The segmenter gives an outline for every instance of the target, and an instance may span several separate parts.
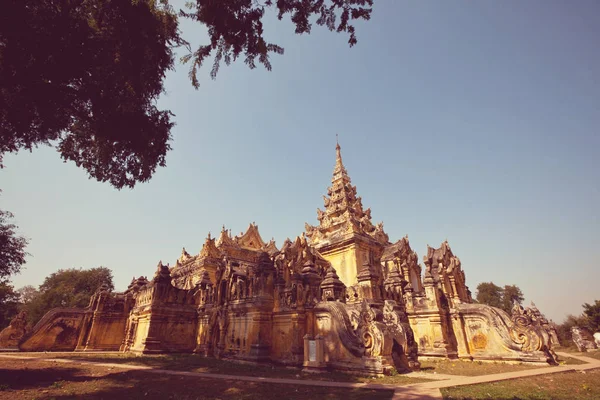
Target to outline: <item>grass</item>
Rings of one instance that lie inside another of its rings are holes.
[[[570,346],[566,347],[561,347],[555,350],[561,352],[574,354],[582,356],[590,357],[591,358],[600,359],[600,349],[595,351],[587,352],[579,352],[577,348],[574,346]]]
[[[50,399],[83,399],[87,400],[106,399],[114,400],[142,398],[152,400],[174,399],[189,400],[219,399],[224,400],[240,399],[245,400],[278,400],[285,399],[296,400],[309,398],[318,399],[334,399],[355,400],[368,398],[377,400],[392,399],[393,390],[380,390],[352,388],[335,388],[300,385],[289,385],[229,380],[222,380],[175,376],[139,371],[123,371],[118,369],[89,365],[56,363],[34,360],[0,360],[0,385],[3,389],[0,398],[13,400]]]
[[[568,372],[544,375],[483,384],[446,388],[441,390],[444,399],[514,399],[559,400],[563,399],[567,400],[600,399],[600,369],[578,372]]]
[[[560,357],[559,360],[559,364],[562,365],[577,365],[586,364],[586,362],[572,357]]]
[[[534,365],[526,363],[511,364],[500,362],[467,361],[463,360],[451,360],[442,359],[438,360],[421,360],[421,371],[428,373],[469,376],[476,376],[533,369],[538,368],[543,368],[548,365]]]
[[[78,359],[93,362],[128,364],[149,366],[153,368],[194,372],[263,377],[310,380],[346,382],[389,384],[400,386],[430,381],[424,378],[409,377],[402,374],[382,377],[372,377],[362,376],[335,371],[318,374],[303,372],[298,368],[279,366],[268,364],[251,364],[241,363],[201,356],[193,354],[136,355],[129,353],[111,353],[97,354],[75,353],[64,353],[53,355],[47,352],[43,357],[70,359]]]

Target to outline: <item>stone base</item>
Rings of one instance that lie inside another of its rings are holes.
[[[257,362],[270,361],[270,347],[267,345],[253,344],[248,355],[244,359]]]
[[[327,368],[326,364],[312,363],[305,363],[302,370],[303,372],[312,373],[317,373],[315,374],[327,372]]]

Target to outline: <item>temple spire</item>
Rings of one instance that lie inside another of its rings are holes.
[[[336,161],[330,186],[324,199],[325,210],[317,209],[318,226],[306,225],[306,234],[313,243],[331,236],[350,233],[357,233],[367,235],[382,243],[388,243],[388,237],[383,231],[383,224],[372,225],[370,208],[364,211],[361,198],[357,194],[356,187],[351,184],[351,180],[343,164],[341,153],[341,147],[338,140],[336,140]]]
[[[336,138],[336,161],[333,174],[332,183],[337,180],[343,177],[348,178],[349,181],[349,178],[347,172],[343,164],[342,159],[341,152],[341,148]]]

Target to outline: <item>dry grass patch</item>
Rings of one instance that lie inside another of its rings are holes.
[[[476,376],[493,374],[548,367],[550,365],[538,364],[534,365],[527,363],[512,364],[500,362],[469,361],[461,360],[451,360],[442,359],[438,360],[421,360],[421,370],[426,373],[432,373],[467,376]]]
[[[508,399],[565,400],[600,399],[600,369],[584,371],[559,373],[522,378],[505,381],[441,389],[444,399]]]

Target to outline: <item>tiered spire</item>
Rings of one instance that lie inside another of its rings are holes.
[[[371,209],[363,210],[362,201],[357,194],[356,187],[351,184],[351,180],[343,164],[340,144],[336,143],[336,160],[332,178],[332,183],[328,190],[328,196],[324,197],[325,211],[317,209],[317,217],[319,221],[319,226],[315,227],[306,224],[307,235],[313,244],[329,239],[333,236],[354,233],[365,234],[384,244],[388,243],[388,237],[383,231],[382,222],[375,227],[371,221]]]

